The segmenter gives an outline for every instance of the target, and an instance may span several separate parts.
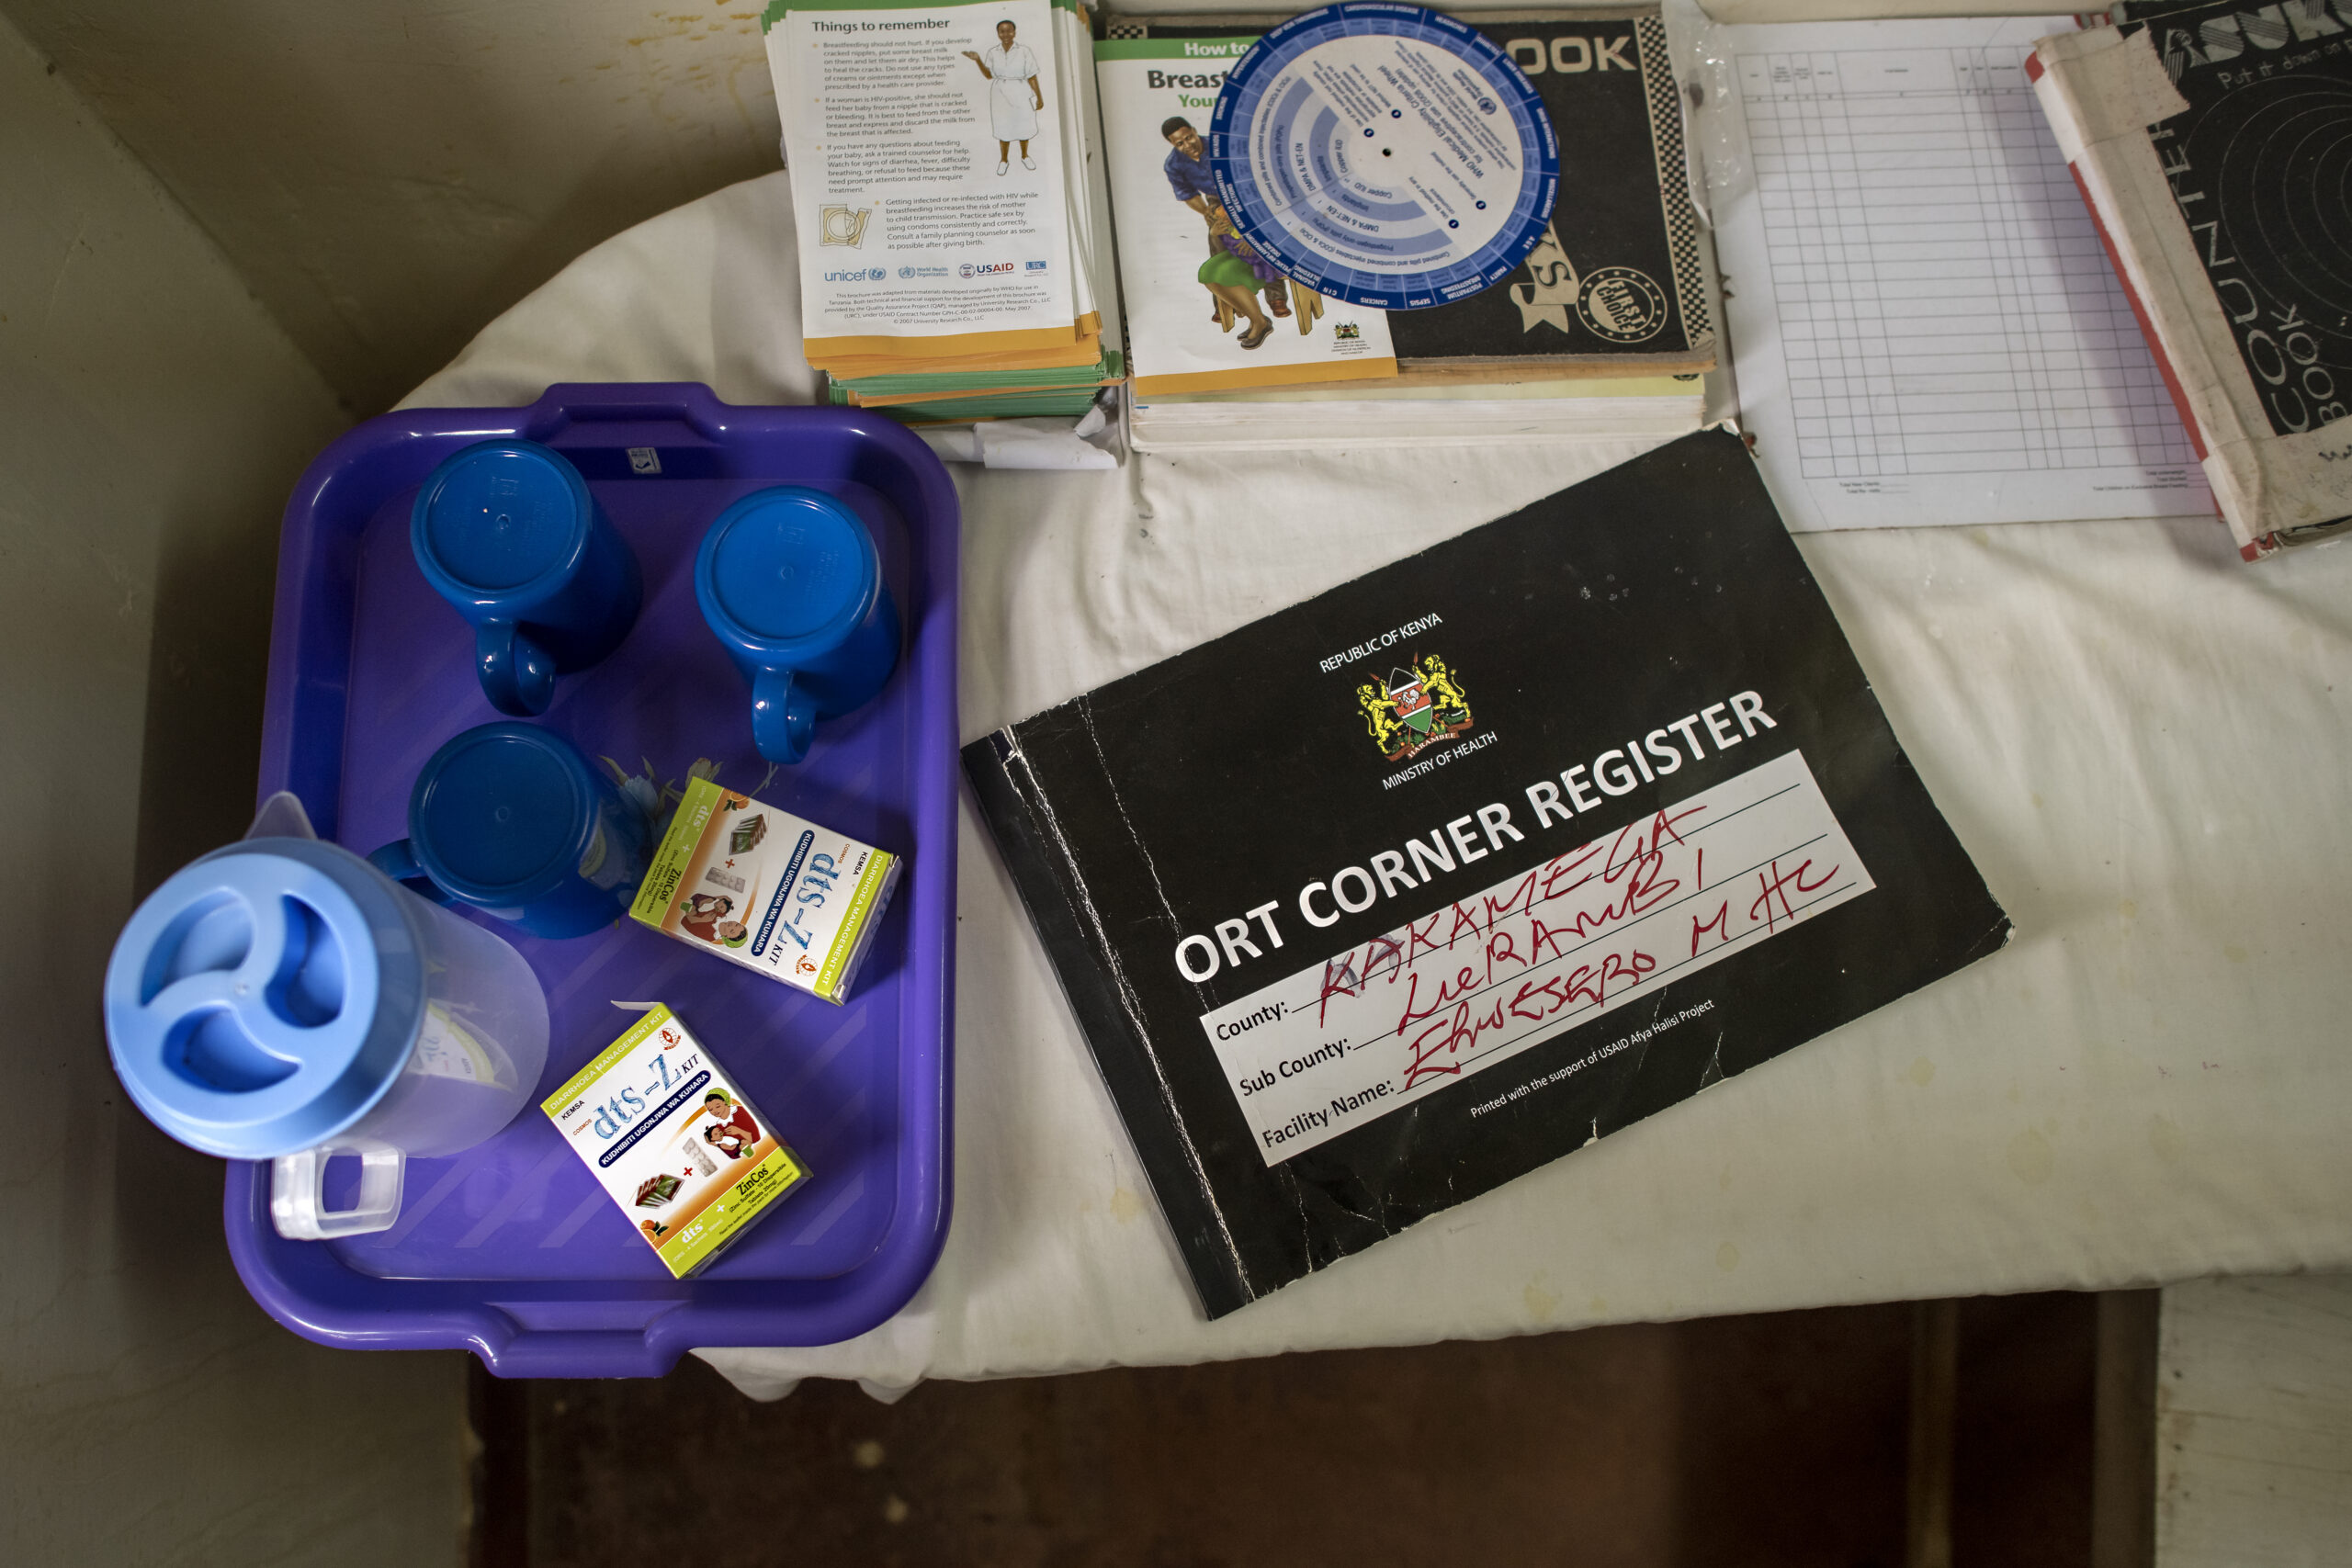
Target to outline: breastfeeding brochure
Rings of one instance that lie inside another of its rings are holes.
[[[1286,278],[1244,241],[1227,216],[1210,174],[1206,140],[1212,109],[1228,70],[1255,40],[1236,38],[1111,39],[1094,45],[1110,185],[1117,193],[1117,251],[1138,396],[1185,394],[1243,388],[1393,378],[1398,369],[1384,311],[1320,297]]]
[[[766,37],[779,96],[798,230],[805,339],[811,357],[844,353],[968,354],[1070,344],[1077,340],[1060,102],[1070,85],[1060,78],[1047,0],[998,0],[987,5],[892,4],[789,11]]]

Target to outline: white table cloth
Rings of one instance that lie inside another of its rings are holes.
[[[1213,1324],[1203,1319],[1120,1122],[988,836],[967,800],[959,844],[956,1224],[935,1274],[906,1311],[862,1338],[822,1348],[709,1350],[707,1359],[750,1393],[773,1398],[806,1376],[856,1378],[885,1397],[927,1377],[1000,1377],[1900,1298],[2145,1284],[2215,1272],[2352,1268],[2352,1138],[2346,1138],[2352,845],[2344,817],[2352,755],[2352,548],[2321,548],[2245,566],[2219,522],[2019,525],[1814,535],[1801,543],[1911,758],[2018,928],[2004,953]],[[1112,473],[956,472],[965,508],[961,728],[967,740],[1574,482],[1639,450],[1629,445],[1136,458]],[[693,202],[596,247],[492,324],[408,404],[521,405],[562,380],[702,380],[732,402],[810,401],[817,379],[800,357],[792,216],[781,173]]]

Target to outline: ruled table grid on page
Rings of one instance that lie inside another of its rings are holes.
[[[2197,458],[2013,49],[1909,49],[1743,53],[1736,65],[1801,473],[1809,480],[2108,468],[2143,472],[2194,467]]]

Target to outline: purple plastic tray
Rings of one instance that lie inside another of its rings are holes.
[[[328,447],[303,477],[284,519],[259,788],[298,794],[321,835],[362,853],[405,834],[405,800],[419,766],[453,733],[498,718],[474,680],[470,629],[424,582],[409,549],[408,513],[417,487],[440,459],[473,441],[522,434],[566,454],[636,551],[645,572],[646,604],[627,641],[596,668],[561,678],[544,723],[583,751],[682,785],[698,757],[719,762],[718,782],[908,856],[908,870],[847,1005],[831,1006],[625,919],[598,936],[548,942],[485,919],[528,959],[547,990],[552,1028],[547,1069],[530,1107],[499,1136],[453,1159],[411,1161],[401,1214],[390,1231],[332,1243],[284,1241],[267,1217],[267,1166],[231,1165],[225,1222],[234,1264],[258,1303],[288,1328],[327,1345],[379,1348],[470,1348],[502,1376],[659,1376],[694,1347],[828,1344],[867,1331],[903,1306],[934,1266],[949,1222],[959,513],[940,461],[901,425],[857,410],[727,406],[699,384],[554,386],[528,409],[413,410],[365,422]],[[536,1104],[632,1022],[611,1000],[664,1000],[677,1010],[813,1168],[815,1179],[692,1280],[674,1281]],[[820,727],[806,762],[768,775],[752,743],[749,688],[698,615],[694,555],[708,522],[739,495],[789,481],[849,500],[873,527],[908,636],[899,671],[874,705]]]

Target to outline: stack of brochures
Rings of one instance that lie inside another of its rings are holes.
[[[1557,133],[1561,198],[1543,238],[1514,276],[1483,293],[1434,308],[1388,312],[1320,296],[1273,268],[1238,233],[1212,177],[1206,140],[1226,76],[1262,30],[1255,22],[1114,20],[1094,51],[1133,369],[1130,439],[1139,450],[1416,444],[1688,433],[1703,421],[1703,374],[1717,363],[1709,260],[1689,196],[1679,109],[1662,24],[1654,6],[1495,20],[1465,17],[1526,72]]]
[[[834,403],[882,408],[910,422],[1081,413],[1125,373],[1110,254],[1110,210],[1098,155],[1100,118],[1090,77],[1091,25],[1068,1],[832,0],[806,9],[772,6],[763,18],[797,220],[806,357],[829,377]]]

